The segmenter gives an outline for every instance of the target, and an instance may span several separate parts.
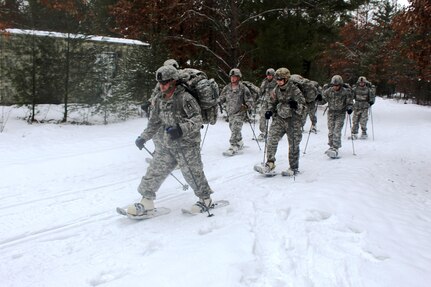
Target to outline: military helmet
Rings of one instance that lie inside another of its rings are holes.
[[[266,75],[270,75],[274,76],[275,74],[275,70],[272,68],[270,68],[266,70]]]
[[[163,65],[166,66],[172,66],[176,68],[177,69],[179,69],[179,65],[177,61],[173,59],[169,59],[165,61]]]
[[[289,80],[291,75],[289,70],[286,68],[280,68],[276,70],[275,75],[276,79],[278,80],[285,79],[283,80],[287,81]]]
[[[331,80],[331,85],[341,85],[343,84],[343,80],[341,76],[339,75],[334,75]]]
[[[367,81],[367,80],[364,76],[360,76],[357,81],[357,83],[363,82],[366,83]]]
[[[174,67],[169,65],[165,66],[163,66],[159,68],[156,72],[156,80],[159,82],[173,80],[178,80],[179,76],[178,70]]]
[[[230,76],[237,76],[241,78],[242,76],[241,72],[238,68],[234,68],[230,70],[229,75]]]

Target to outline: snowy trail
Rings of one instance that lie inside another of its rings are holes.
[[[431,279],[428,268],[431,264],[431,206],[430,181],[431,112],[429,108],[400,104],[379,99],[373,108],[375,140],[370,139],[354,141],[356,156],[352,152],[351,142],[344,137],[340,160],[330,160],[325,156],[327,131],[322,106],[318,110],[318,134],[311,134],[306,154],[302,154],[308,134],[304,132],[301,144],[300,174],[295,179],[281,176],[266,179],[253,171],[253,165],[262,161],[262,155],[252,137],[250,126],[244,125],[243,132],[246,148],[243,154],[229,158],[220,155],[228,147],[229,129],[223,119],[209,128],[203,151],[205,170],[216,199],[228,199],[231,205],[214,211],[215,217],[181,215],[181,208],[189,206],[196,200],[191,189],[185,191],[175,179],[168,177],[158,194],[156,205],[171,208],[170,214],[144,222],[131,221],[114,213],[116,208],[140,199],[136,188],[148,165],[144,159],[149,155],[133,146],[134,140],[146,124],[145,118],[108,126],[28,125],[12,119],[6,132],[0,135],[0,219],[0,277],[4,286],[122,286],[136,284],[159,286],[204,286],[381,287],[406,286],[427,287]],[[287,169],[287,140],[283,138],[277,154],[277,171]],[[175,176],[185,183],[179,171],[174,171]]]

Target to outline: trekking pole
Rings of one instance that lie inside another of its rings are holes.
[[[305,148],[304,149],[303,155],[304,154],[306,154],[306,151],[308,144],[311,133],[312,128],[313,124],[312,122],[310,128],[308,135]],[[314,110],[314,115],[316,114],[318,105],[316,103],[316,106]]]
[[[208,123],[206,128],[202,142],[200,149],[200,151],[202,151],[206,137],[208,129],[210,124]]]
[[[293,154],[295,154],[295,124],[294,126],[295,120],[295,110],[293,110],[292,115],[291,121],[292,125],[292,138],[293,150]],[[294,182],[296,178],[295,177],[295,170],[293,170],[293,176]],[[298,160],[299,162],[299,157]],[[302,134],[302,131],[301,132]]]
[[[351,136],[352,145],[353,155],[357,155],[355,154],[354,141],[353,136]],[[348,117],[350,126],[350,130],[352,130],[352,126],[350,114],[348,114]]]
[[[254,108],[253,123],[253,127],[255,130],[256,121],[257,107],[257,103],[255,103]]]
[[[266,164],[265,163],[267,152],[268,133],[269,127],[269,119],[266,119],[265,132],[265,144],[264,149],[263,160],[262,165]]]
[[[373,117],[372,112],[372,108],[370,105],[370,115],[372,130],[372,134],[373,140],[374,142],[374,132]]]
[[[248,116],[248,112],[247,114],[248,122],[252,131],[254,138],[255,139],[259,149],[261,152],[261,148],[257,138],[254,130],[252,125],[250,121],[250,118]]]
[[[348,115],[350,119],[350,115],[346,114],[345,122],[346,122],[345,126],[344,137],[346,136],[347,130],[347,117]]]
[[[188,169],[193,181],[194,182],[196,187],[201,191],[201,189],[199,185],[198,185],[195,177],[191,169],[187,159],[181,146],[180,143],[177,142],[177,148],[180,152]],[[210,207],[205,205],[205,201],[203,199],[202,203],[203,207],[204,207],[208,214],[208,217],[211,217],[215,214],[210,213],[209,208]]]
[[[183,189],[183,190],[187,190],[189,187],[188,185],[184,184],[171,172],[170,175],[174,178],[182,185]],[[154,159],[154,157],[153,153],[144,146],[142,147],[145,149]]]

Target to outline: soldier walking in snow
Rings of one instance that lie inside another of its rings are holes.
[[[321,105],[328,103],[328,112],[327,116],[328,130],[328,144],[330,148],[325,152],[329,157],[334,158],[338,157],[338,149],[341,148],[341,135],[346,113],[350,116],[352,112],[353,99],[351,89],[347,86],[343,85],[343,78],[339,75],[334,75],[331,80],[330,87],[324,91],[323,96],[318,95],[317,99]]]
[[[262,173],[270,173],[275,167],[275,157],[279,141],[287,134],[289,149],[289,163],[290,167],[287,171],[283,171],[282,174],[288,176],[293,176],[298,173],[300,152],[299,147],[302,137],[302,123],[305,106],[305,99],[303,94],[290,78],[290,71],[286,68],[278,68],[275,74],[277,85],[272,94],[265,117],[268,119],[273,115],[273,120],[269,130],[267,152],[267,161],[264,167],[255,166],[255,170]]]
[[[363,75],[358,78],[357,85],[353,89],[353,95],[355,102],[353,106],[352,128],[352,132],[351,139],[358,139],[358,130],[360,125],[362,133],[361,134],[361,139],[367,139],[367,132],[368,112],[370,107],[374,104],[375,100],[375,96],[371,88],[371,84],[370,84]]]
[[[266,128],[267,121],[265,118],[265,113],[268,109],[268,103],[270,99],[270,93],[273,91],[277,84],[274,78],[275,72],[274,68],[270,68],[266,70],[266,78],[262,81],[260,89],[260,114],[259,129],[261,133],[258,137],[258,141],[263,141],[266,133],[267,127]]]
[[[241,131],[244,122],[247,118],[247,111],[251,110],[253,105],[253,100],[249,90],[241,81],[242,75],[240,69],[234,68],[229,73],[230,79],[230,83],[223,88],[219,98],[219,103],[222,104],[226,102],[226,109],[229,121],[229,127],[231,131],[230,143],[230,147],[226,152],[222,153],[227,156],[231,156],[237,153],[243,148],[244,144],[243,144]]]
[[[212,192],[203,170],[200,151],[200,130],[202,123],[202,118],[200,108],[197,102],[182,86],[178,86],[179,74],[176,68],[172,66],[161,66],[155,74],[160,87],[160,94],[156,95],[154,101],[154,108],[149,119],[148,126],[136,140],[135,143],[139,149],[144,148],[145,143],[156,135],[162,129],[160,152],[156,153],[140,183],[138,190],[142,197],[140,202],[128,206],[127,213],[133,216],[145,215],[154,212],[154,201],[157,191],[166,178],[178,164],[185,179],[193,189],[199,201],[191,207],[190,212],[199,213],[210,206],[212,202],[210,196]]]

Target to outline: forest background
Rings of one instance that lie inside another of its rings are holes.
[[[365,76],[376,85],[378,95],[390,96],[399,93],[419,104],[429,105],[431,101],[431,14],[431,4],[429,0],[409,0],[408,6],[401,6],[394,0],[373,1],[359,0],[346,1],[312,0],[266,0],[254,1],[224,0],[144,0],[140,1],[120,0],[2,0],[0,4],[0,32],[7,28],[15,28],[92,35],[100,35],[140,40],[151,45],[132,55],[133,59],[122,59],[133,63],[134,67],[117,75],[116,84],[122,88],[116,91],[127,94],[135,101],[141,101],[149,96],[154,85],[154,71],[168,58],[176,59],[182,68],[191,67],[203,70],[223,86],[228,80],[228,73],[231,68],[240,67],[244,79],[259,85],[263,79],[267,68],[288,67],[292,72],[317,81],[322,84],[327,83],[334,74],[340,74],[347,83],[354,84],[359,76]],[[57,93],[64,93],[64,84],[56,85]],[[39,70],[45,73],[51,68],[48,64],[45,68]],[[39,78],[33,75],[28,78],[34,82]],[[32,64],[44,62],[40,59]],[[33,101],[34,104],[47,102]],[[71,77],[67,72],[63,77]]]

